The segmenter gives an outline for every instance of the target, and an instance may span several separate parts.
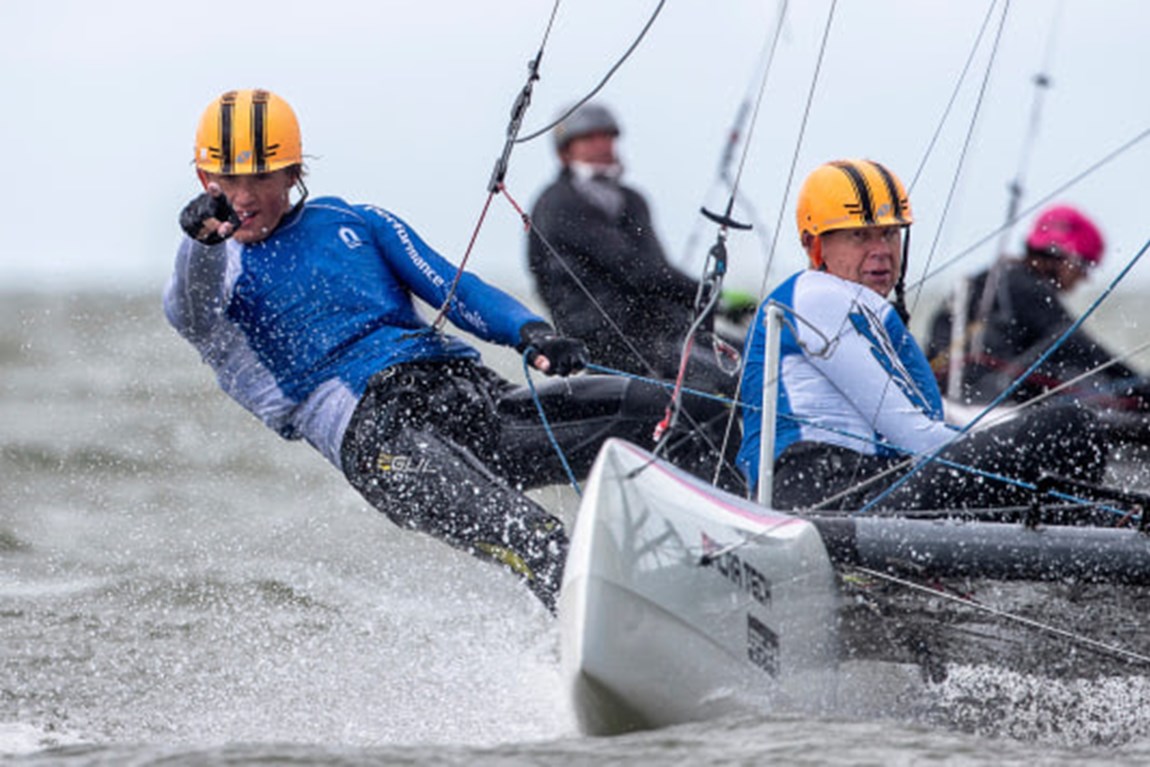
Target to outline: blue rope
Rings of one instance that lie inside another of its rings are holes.
[[[888,442],[869,436],[859,435],[844,430],[818,424],[810,420],[789,414],[780,413],[779,417],[862,442],[893,450],[907,457],[912,457],[919,454],[898,447]],[[1037,490],[1037,485],[949,460],[935,457],[942,465],[970,474],[1021,488],[1032,492]],[[668,390],[673,390],[673,383],[658,379],[654,379],[590,363],[586,368],[593,371],[637,380],[653,384]],[[684,388],[684,392],[756,412],[761,411],[761,407],[748,403],[739,402],[726,397],[699,390]],[[1095,505],[1100,509],[1117,516],[1125,516],[1127,511],[1104,505],[1098,505],[1088,499],[1056,492],[1051,492],[1055,497],[1079,504]]]
[[[559,458],[571,485],[581,498],[582,492],[577,479],[555,435],[547,418],[532,378],[528,359],[534,350],[530,347],[524,351],[522,358],[525,379],[531,392],[533,401],[551,445]]]
[[[956,439],[966,433],[1007,397],[1069,337],[1097,308],[1150,245],[1150,240],[1144,247],[1079,320],[1036,362],[998,398],[967,425],[956,432]],[[930,454],[910,471],[854,514],[864,514],[929,462],[936,461],[947,467],[1033,492],[1038,489],[1034,484],[938,457],[945,447]],[[525,378],[531,391],[533,400],[549,439],[564,467],[572,486],[581,496],[581,489],[547,419],[530,373],[530,367],[527,361],[529,350],[523,356]],[[869,436],[858,435],[839,429],[823,426],[791,414],[779,414],[784,418],[859,441],[887,448],[909,457],[920,455]],[[585,366],[590,371],[632,379],[655,385],[670,391],[675,387],[673,383],[591,363]],[[758,411],[762,409],[757,406],[733,400],[728,397],[685,387],[683,392],[736,407]],[[1055,497],[1075,503],[1091,505],[1117,516],[1126,516],[1126,511],[1093,502],[1088,499],[1053,491]]]
[[[581,497],[581,488],[559,443],[547,418],[532,378],[528,360],[533,350],[529,348],[524,351],[522,359],[525,379],[531,392],[533,401],[549,440],[560,460],[568,477],[570,484]],[[586,370],[628,378],[659,386],[669,391],[673,390],[675,384],[663,380],[650,378],[619,370],[588,363]],[[740,406],[740,403],[720,395],[684,387],[682,392],[731,405]]]
[[[627,372],[594,364],[589,362],[585,368],[591,371],[628,378],[659,386],[669,391],[674,391],[674,383],[660,379],[650,378]],[[688,394],[734,406],[751,407],[724,396],[705,391],[682,387],[681,391]]]
[[[783,418],[824,431],[892,450],[906,457],[914,457],[918,454],[894,445],[886,441],[852,433],[846,430],[817,424],[807,419],[787,414],[778,414]],[[1014,478],[998,474],[943,458],[936,458],[941,465],[976,476],[1010,485],[1033,492],[1038,489],[1036,485]],[[1050,494],[1062,500],[1084,505],[1090,505],[1119,517],[1127,517],[1127,511],[1058,491],[1050,491]],[[1140,518],[1141,514],[1134,514],[1134,518]]]
[[[936,460],[944,466],[995,481],[1015,486],[1032,492],[1037,490],[1037,485],[938,457],[938,450],[900,480],[899,484],[929,461]],[[552,445],[563,464],[573,487],[581,496],[581,490],[562,450],[553,434],[530,374],[530,367],[527,362],[530,350],[523,355],[525,376],[536,407]],[[909,457],[917,454],[873,437],[854,434],[845,430],[819,425],[807,419],[788,414],[778,414],[784,418],[856,440],[890,449]],[[647,377],[589,363],[585,367],[592,371],[641,381],[656,385],[668,390],[673,389],[674,383]],[[1093,506],[1116,516],[1127,516],[1126,511],[1061,492],[1051,491],[1052,495],[1066,501]],[[760,407],[703,391],[684,388],[684,392],[743,408],[759,411]],[[855,513],[862,513],[870,508],[875,502],[888,494],[893,486]],[[969,429],[969,425],[957,433],[959,437]],[[976,420],[985,416],[984,412]]]
[[[980,422],[995,408],[1008,398],[1084,323],[1121,282],[1150,247],[1149,239],[1138,252],[1078,319],[1025,371],[1019,376],[982,411],[959,431],[959,438],[967,433]],[[922,468],[934,460],[956,440],[952,440],[946,444],[936,449],[904,476],[889,486],[855,513],[857,515],[866,514],[880,502],[900,487]]]

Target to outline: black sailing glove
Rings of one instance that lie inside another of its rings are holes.
[[[525,324],[520,330],[520,342],[517,348],[520,352],[529,352],[528,362],[546,374],[565,376],[584,368],[588,360],[587,348],[581,340],[560,336],[547,322],[533,321]]]
[[[241,222],[224,194],[220,193],[214,196],[206,191],[188,203],[180,213],[179,221],[182,229],[189,236],[207,245],[215,245],[227,238],[219,234],[218,229],[221,224],[230,222],[233,226],[232,231],[239,227]]]

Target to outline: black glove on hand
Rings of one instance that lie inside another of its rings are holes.
[[[546,374],[565,376],[585,367],[587,363],[587,349],[582,341],[557,335],[554,329],[545,322],[534,321],[526,324],[520,330],[520,343],[517,348],[520,352],[531,351],[528,362]],[[542,359],[546,364],[536,366],[536,361]]]
[[[229,203],[225,195],[221,193],[215,196],[205,192],[189,202],[181,212],[179,219],[181,228],[191,237],[207,245],[215,245],[226,239],[217,232],[215,227],[204,227],[210,219],[214,219],[218,225],[227,222],[238,228],[241,222]]]

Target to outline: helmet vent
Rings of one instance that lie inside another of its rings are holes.
[[[874,225],[876,221],[873,200],[867,181],[863,174],[853,163],[845,162],[838,162],[832,164],[843,171],[847,176],[855,192],[857,203],[844,203],[844,206],[851,215],[860,216],[867,225]]]
[[[220,98],[219,134],[220,136],[221,174],[228,174],[233,171],[233,125],[236,95],[235,91],[229,91]]]

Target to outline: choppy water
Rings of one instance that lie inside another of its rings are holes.
[[[957,674],[938,692],[932,715],[910,724],[864,708],[825,719],[782,716],[734,719],[606,739],[579,736],[560,683],[554,621],[508,575],[424,537],[400,531],[363,503],[319,456],[302,445],[282,442],[218,393],[209,372],[163,322],[156,296],[75,295],[6,295],[0,303],[0,757],[17,764],[535,764],[539,763],[842,764],[992,763],[999,764],[1134,764],[1150,762],[1150,726],[1139,721],[1149,695],[1143,686],[1120,682],[1088,690],[1004,676]],[[994,699],[1005,714],[989,722],[979,715],[981,701]]]

